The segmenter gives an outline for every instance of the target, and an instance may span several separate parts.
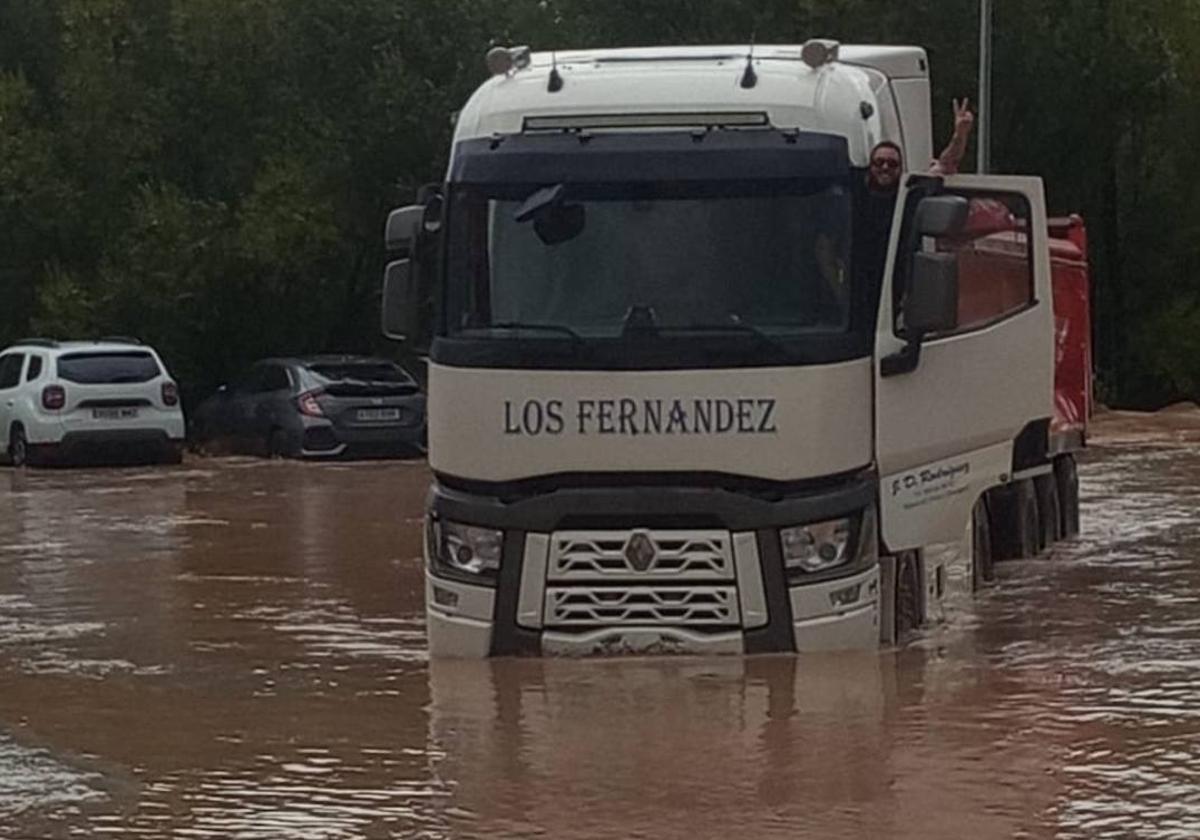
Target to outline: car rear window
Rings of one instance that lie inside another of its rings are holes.
[[[143,351],[119,351],[115,352],[92,352],[67,354],[59,357],[57,364],[58,378],[79,384],[102,384],[137,383],[149,381],[160,375],[158,363],[150,353]]]
[[[358,363],[328,363],[311,365],[310,370],[325,379],[332,381],[356,380],[368,382],[382,382],[408,384],[412,381],[410,376],[398,365],[374,362]]]
[[[0,389],[11,389],[20,383],[20,376],[24,361],[24,354],[8,354],[0,358]]]

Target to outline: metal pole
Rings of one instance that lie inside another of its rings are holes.
[[[991,130],[992,36],[992,0],[980,0],[979,86],[977,105],[977,172],[983,175],[991,171]]]

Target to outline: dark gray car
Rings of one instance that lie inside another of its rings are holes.
[[[314,356],[262,360],[201,404],[192,414],[191,442],[204,448],[243,453],[296,457],[362,457],[417,454],[425,451],[425,396],[412,376],[391,360],[357,356]]]

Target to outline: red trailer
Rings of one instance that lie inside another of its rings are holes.
[[[1075,215],[1048,220],[1055,328],[1055,412],[1050,426],[1052,456],[1081,449],[1085,444],[1087,423],[1092,413],[1092,372],[1090,294],[1086,229],[1081,216]],[[964,233],[954,242],[942,246],[953,249],[960,259],[959,323],[981,322],[984,313],[1012,310],[1028,297],[1029,273],[1023,262],[1028,252],[1025,229],[1004,204],[998,201],[975,201]]]
[[[1055,413],[1051,427],[1052,450],[1057,454],[1081,449],[1085,443],[1087,423],[1093,412],[1090,298],[1090,280],[1087,258],[1087,235],[1083,219],[1077,215],[1050,220],[1052,278],[1054,301],[1056,362],[1055,369]]]

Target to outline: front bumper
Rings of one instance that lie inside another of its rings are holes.
[[[301,455],[307,457],[323,457],[354,456],[361,457],[402,455],[425,451],[426,436],[425,425],[352,428],[339,427],[327,421],[306,424],[302,434]]]
[[[442,576],[426,556],[427,630],[432,657],[480,657],[490,655],[724,654],[874,648],[879,640],[879,572],[873,545],[845,567],[788,584],[777,529],[859,512],[876,502],[874,476],[863,474],[827,487],[775,498],[716,488],[622,487],[562,490],[509,501],[435,485],[430,502],[432,516],[504,530],[501,570],[494,586]],[[686,544],[691,552],[687,570],[673,558],[670,568],[620,569],[619,541],[639,532],[659,547]],[[608,553],[598,560],[587,551],[606,545]]]
[[[879,571],[877,566],[847,579],[789,589],[791,616],[791,646],[778,649],[805,652],[875,648],[879,639]],[[627,625],[572,632],[542,630],[537,654],[567,656],[634,654],[645,655],[674,654],[707,655],[739,654],[747,652],[745,629],[716,632],[700,632],[681,627]],[[437,658],[482,658],[492,654],[495,590],[426,576],[427,630],[430,655]],[[863,596],[850,607],[831,608],[830,593],[861,586]],[[444,603],[435,603],[435,591]]]
[[[182,437],[172,437],[163,429],[110,429],[66,432],[58,442],[31,444],[31,452],[38,462],[50,464],[87,463],[134,463],[178,460],[185,442]]]

